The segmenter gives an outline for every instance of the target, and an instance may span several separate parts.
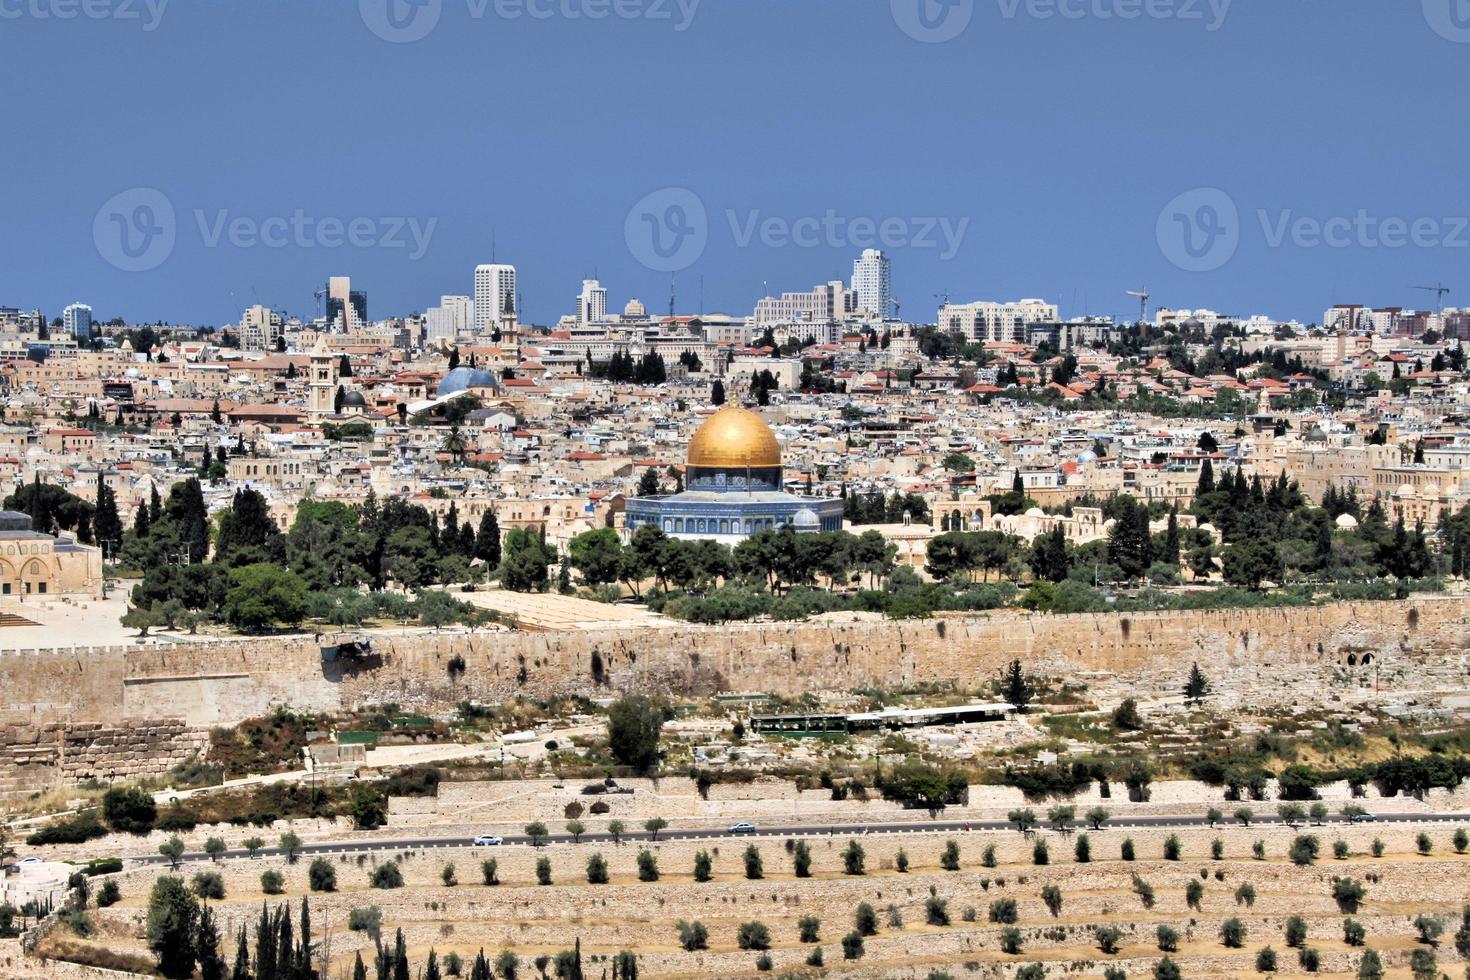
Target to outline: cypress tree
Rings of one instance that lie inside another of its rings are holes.
[[[202,909],[198,922],[195,944],[200,980],[225,980],[225,965],[219,950],[219,936],[212,911],[207,904]]]
[[[1206,457],[1204,463],[1200,467],[1200,485],[1195,491],[1195,501],[1207,494],[1214,494],[1214,468]]]
[[[1171,509],[1168,519],[1163,552],[1158,558],[1162,561],[1175,566],[1179,563],[1180,549],[1180,541],[1178,525],[1178,514],[1177,507]]]
[[[501,558],[501,544],[499,527],[493,510],[487,508],[482,516],[475,540],[474,557],[484,560],[492,570],[499,566]]]
[[[248,947],[248,931],[246,927],[242,926],[238,934],[238,942],[230,980],[252,980]]]

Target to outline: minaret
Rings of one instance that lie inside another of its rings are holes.
[[[314,422],[333,413],[336,392],[338,385],[338,360],[327,347],[324,334],[318,334],[316,343],[309,355],[310,359],[309,417]]]

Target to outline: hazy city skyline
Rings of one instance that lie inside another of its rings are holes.
[[[670,193],[703,211],[694,248],[676,256],[679,312],[748,311],[759,297],[848,276],[864,247],[886,250],[903,316],[928,321],[945,293],[957,301],[1045,297],[1069,315],[1137,315],[1124,290],[1149,289],[1157,305],[1310,320],[1337,302],[1433,308],[1434,297],[1411,287],[1456,282],[1469,242],[1459,167],[1465,138],[1444,125],[1440,108],[1463,89],[1461,32],[1425,5],[1164,3],[1152,17],[1128,3],[924,2],[928,19],[913,20],[905,0],[856,9],[831,3],[643,3],[597,19],[597,4],[427,3],[434,20],[378,20],[375,0],[356,5],[254,9],[101,6],[102,15],[71,18],[34,3],[5,20],[20,97],[10,111],[10,132],[40,147],[85,138],[88,152],[14,154],[7,210],[4,303],[58,312],[80,300],[104,317],[223,324],[256,302],[309,317],[312,290],[330,274],[349,274],[373,294],[375,316],[426,311],[443,295],[469,294],[476,264],[514,263],[528,321],[556,322],[583,278],[599,277],[614,309],[636,296],[655,314],[666,311],[671,273],[633,241],[647,199],[663,222]],[[98,236],[159,230],[164,208],[173,211],[166,259],[140,272],[98,244]],[[1328,72],[1329,54],[1370,42],[1377,65],[1412,64],[1415,71]],[[711,72],[737,52],[754,52],[759,69]],[[125,112],[96,92],[126,79]],[[157,192],[148,211],[137,211],[137,189]],[[812,51],[864,52],[868,57],[825,57]]]

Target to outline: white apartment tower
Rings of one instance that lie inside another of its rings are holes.
[[[595,279],[587,279],[583,281],[581,293],[578,298],[577,320],[582,324],[589,324],[607,322],[607,290]]]
[[[79,343],[86,343],[90,341],[93,322],[92,315],[93,311],[89,305],[81,303],[74,303],[64,308],[63,319],[64,327],[68,335]]]
[[[854,261],[851,288],[856,295],[858,309],[865,311],[873,318],[882,320],[888,316],[891,298],[891,283],[890,260],[881,250],[867,249]]]
[[[476,332],[489,332],[497,329],[514,332],[517,314],[516,307],[516,271],[514,266],[506,264],[484,264],[476,267],[474,275],[474,326]]]

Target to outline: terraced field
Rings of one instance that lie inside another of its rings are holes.
[[[1102,976],[1108,967],[1149,978],[1160,960],[1159,927],[1177,934],[1171,958],[1185,977],[1256,977],[1260,949],[1273,947],[1280,974],[1307,974],[1300,951],[1285,941],[1288,918],[1300,916],[1320,976],[1355,976],[1365,948],[1380,953],[1391,977],[1406,977],[1413,950],[1432,950],[1444,975],[1463,972],[1455,940],[1470,893],[1470,857],[1453,851],[1451,826],[1345,828],[1203,828],[1178,831],[1179,860],[1165,860],[1169,830],[1107,829],[1086,834],[1091,860],[1077,861],[1078,832],[931,834],[810,838],[810,876],[797,877],[795,845],[776,837],[695,841],[558,844],[546,847],[450,848],[328,856],[338,886],[331,893],[309,889],[310,860],[246,859],[183,866],[180,876],[216,869],[224,878],[225,898],[212,903],[228,937],[257,919],[262,903],[310,896],[318,953],[327,977],[350,977],[355,951],[371,963],[372,938],[348,928],[351,910],[377,906],[386,939],[402,927],[416,975],[430,949],[471,959],[482,947],[490,959],[509,948],[521,961],[520,977],[539,977],[535,959],[571,948],[578,939],[591,978],[621,949],[638,954],[640,977],[735,977],[750,976],[782,974],[924,978],[936,970],[958,977],[1010,977],[1023,965],[1040,963],[1050,976]],[[122,902],[90,914],[97,932],[88,940],[56,929],[42,947],[84,958],[98,951],[146,954],[143,926],[151,880],[168,869],[146,868],[121,874]],[[844,944],[864,903],[872,909],[877,929],[845,958]],[[1286,855],[1297,833],[1317,836],[1321,854],[1312,865],[1295,865]],[[403,887],[379,890],[368,883],[375,868],[392,861],[402,871]],[[739,948],[741,926],[756,921],[767,928],[769,951]],[[1335,878],[1359,881],[1365,893],[1357,906],[1333,898]],[[680,922],[703,924],[708,949],[683,949]],[[1432,916],[1444,923],[1437,947],[1421,941],[1415,919]],[[283,895],[263,895],[259,876],[269,869],[283,874]],[[607,863],[607,883],[588,883],[588,860],[596,853]],[[1237,949],[1222,943],[1221,925],[1237,919],[1244,933]],[[640,852],[656,860],[658,880],[640,880]],[[762,878],[747,878],[746,848],[759,852]],[[1344,920],[1361,924],[1364,946],[1345,942]],[[695,880],[696,855],[710,856],[710,881]],[[494,858],[499,885],[483,884],[482,861]],[[942,867],[949,842],[958,846],[958,871]],[[853,839],[862,849],[862,874],[847,861]],[[803,941],[804,917],[818,918],[815,941]],[[1103,953],[1100,937],[1116,928],[1116,952]],[[538,862],[549,862],[550,884],[538,884]],[[1427,831],[1433,849],[1421,855],[1416,838]],[[444,866],[453,863],[456,884],[445,885]],[[1347,845],[1347,858],[1333,857],[1339,839]],[[1134,860],[1122,859],[1125,840],[1131,841]],[[1375,837],[1383,843],[1382,857],[1371,856]],[[1045,847],[1047,864],[1036,864],[1038,846]]]

